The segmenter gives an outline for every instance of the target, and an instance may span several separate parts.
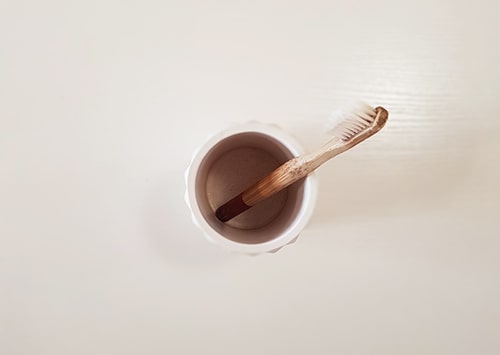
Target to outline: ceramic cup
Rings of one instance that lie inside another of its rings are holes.
[[[295,241],[311,217],[315,204],[317,192],[317,178],[312,174],[277,194],[267,199],[224,224],[215,217],[215,209],[266,175],[287,160],[304,152],[297,141],[277,126],[253,122],[229,128],[212,137],[194,153],[191,163],[186,172],[186,202],[191,212],[193,221],[209,240],[232,251],[253,254],[277,251],[284,246]]]

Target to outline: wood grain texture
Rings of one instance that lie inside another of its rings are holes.
[[[245,204],[249,206],[253,206],[259,202],[271,196],[308,175],[309,172],[307,168],[307,161],[300,157],[297,157],[283,164],[268,175],[247,189],[242,194],[242,198]]]

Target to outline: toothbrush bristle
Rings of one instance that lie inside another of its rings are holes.
[[[331,120],[333,124],[333,128],[331,131],[331,135],[343,141],[347,141],[362,131],[371,126],[376,116],[376,112],[374,108],[362,102],[356,102],[356,103],[344,109],[334,112],[331,117]]]

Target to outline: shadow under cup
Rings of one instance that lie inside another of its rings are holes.
[[[256,244],[268,242],[286,234],[287,230],[299,219],[304,203],[304,178],[280,192],[259,203],[226,223],[219,221],[215,215],[215,210],[220,206],[265,176],[286,161],[296,156],[297,152],[293,152],[278,140],[271,136],[260,132],[242,132],[227,137],[216,143],[204,156],[199,166],[195,180],[195,198],[202,216],[211,228],[225,238],[238,243],[249,244]]]

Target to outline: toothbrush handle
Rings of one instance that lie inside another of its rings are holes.
[[[296,157],[284,163],[269,174],[220,207],[216,211],[216,216],[220,221],[225,222],[229,220],[265,199],[279,192],[299,180],[305,177],[326,161],[346,150],[342,147],[337,147],[329,150],[321,149],[314,153],[303,156]]]
[[[228,221],[261,201],[284,189],[295,182],[308,175],[310,172],[307,168],[303,157],[296,157],[284,163],[269,174],[217,209],[216,214],[217,218],[223,222]]]

